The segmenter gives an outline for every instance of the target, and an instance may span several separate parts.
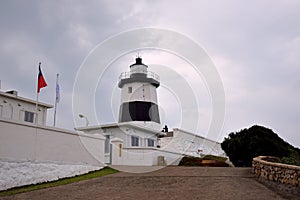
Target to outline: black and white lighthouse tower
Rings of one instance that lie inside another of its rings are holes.
[[[119,113],[119,122],[134,122],[154,128],[159,128],[160,124],[160,118],[158,109],[157,98],[157,93],[156,89],[158,88],[160,84],[158,75],[152,72],[148,71],[148,66],[142,63],[142,58],[138,57],[137,56],[135,64],[130,65],[130,72],[124,72],[120,75],[118,85],[121,90],[121,103]]]

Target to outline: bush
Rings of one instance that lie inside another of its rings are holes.
[[[181,166],[200,166],[202,161],[202,158],[195,157],[185,156],[181,159],[181,160],[178,165]]]
[[[182,158],[179,164],[179,166],[200,166],[217,167],[228,167],[230,166],[226,163],[225,162],[227,158],[210,155],[207,155],[202,158],[196,157],[186,156]]]
[[[216,160],[217,161],[224,162],[228,159],[225,157],[211,155],[206,155],[201,159],[206,160]]]
[[[280,161],[280,162],[285,164],[296,165],[300,166],[300,156],[297,151],[292,151],[294,150],[290,149],[290,154],[287,156],[281,158]]]
[[[248,129],[244,129],[238,132],[234,133],[230,133],[228,137],[220,144],[222,148],[230,159],[233,164],[238,167],[248,167],[252,166],[252,158],[259,156],[272,156],[282,158],[285,162],[289,161],[294,162],[297,158],[297,154],[299,157],[299,149],[294,148],[294,147],[286,142],[270,129],[261,126],[255,125]],[[293,161],[293,157],[295,160]]]

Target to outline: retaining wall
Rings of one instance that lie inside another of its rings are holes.
[[[253,165],[253,171],[256,177],[263,178],[272,181],[280,182],[280,183],[293,185],[299,187],[300,187],[300,166],[289,165],[280,163],[266,161],[266,160],[271,159],[276,159],[276,157],[264,156],[258,156],[260,157],[253,158],[252,167]]]

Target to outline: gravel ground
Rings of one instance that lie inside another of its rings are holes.
[[[223,168],[201,167],[167,167],[159,170],[147,173],[128,173],[122,172],[106,176],[57,187],[34,191],[0,198],[1,199],[23,199],[21,200],[32,199],[97,199],[105,200],[112,199],[186,199],[241,199],[245,200],[254,199],[259,199],[263,200],[268,199],[296,199],[300,197],[296,195],[285,196],[280,194],[280,190],[275,192],[276,188],[272,188],[261,183],[255,178],[251,172],[251,168]]]

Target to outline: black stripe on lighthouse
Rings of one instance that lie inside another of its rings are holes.
[[[139,121],[151,121],[155,122],[160,123],[159,113],[158,109],[158,105],[152,102],[138,101],[131,101],[133,102],[128,102],[122,103],[121,107],[120,108],[120,122]]]

